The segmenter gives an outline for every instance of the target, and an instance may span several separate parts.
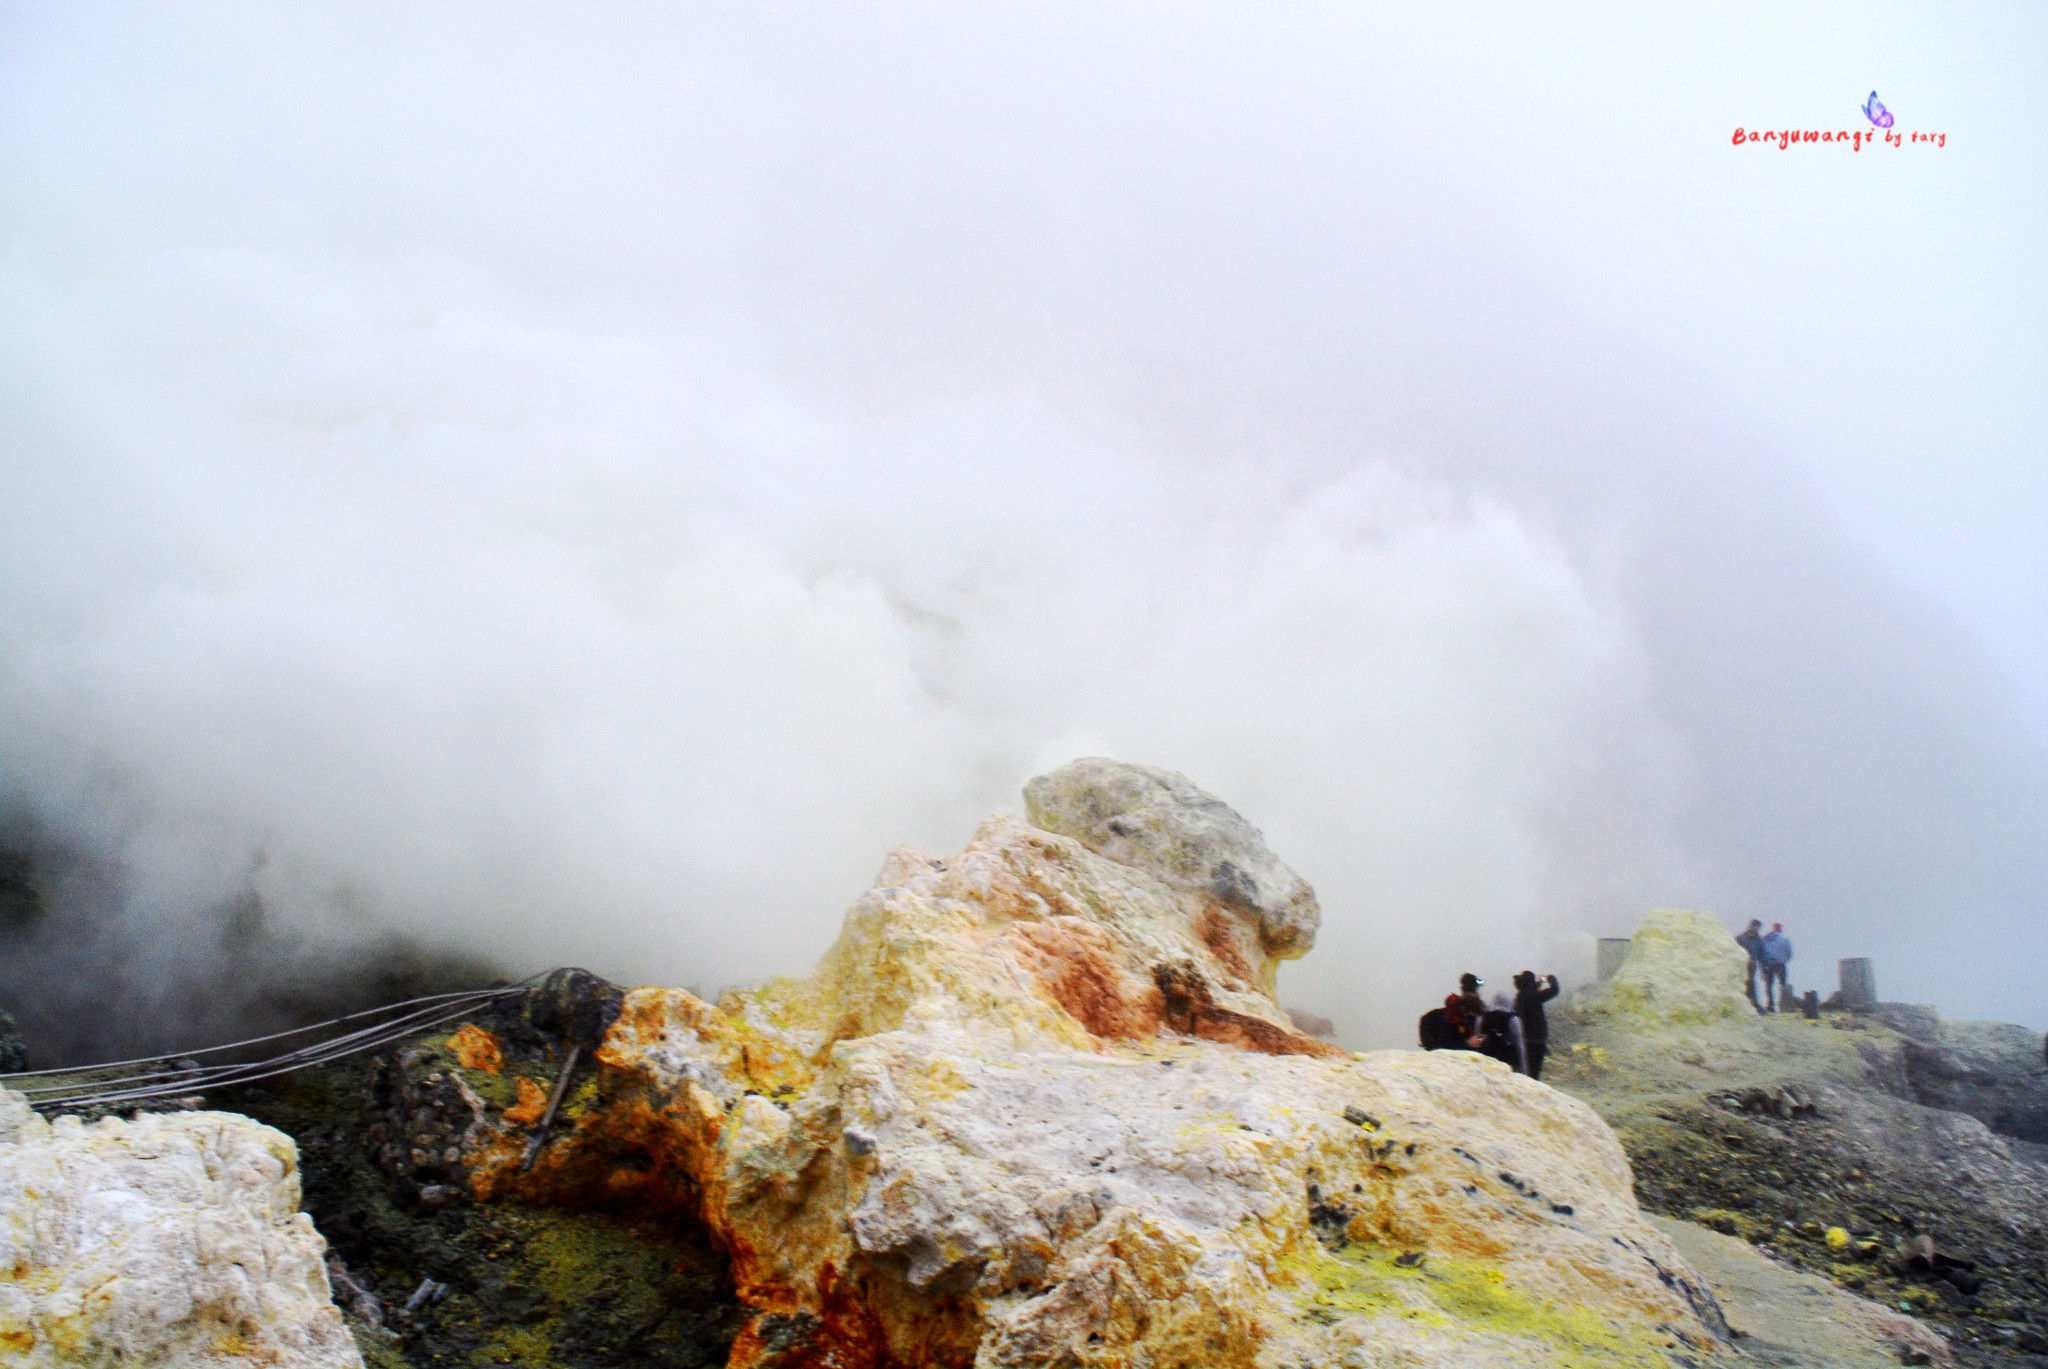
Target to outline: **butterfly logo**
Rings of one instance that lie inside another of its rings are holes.
[[[1877,93],[1874,89],[1870,94],[1868,101],[1862,108],[1866,116],[1873,125],[1881,129],[1890,129],[1894,123],[1894,117],[1877,98]]]

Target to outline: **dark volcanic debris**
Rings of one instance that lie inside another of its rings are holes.
[[[2002,1135],[1979,1118],[2031,1117],[2045,1083],[2015,1070],[2001,1077],[1993,1051],[1981,1048],[1936,1071],[1938,1088],[1930,1085],[1928,1056],[1945,1039],[2005,1045],[1989,1024],[1953,1024],[1942,1034],[1925,1009],[1913,1014],[1823,1013],[1818,1023],[1791,1016],[1737,1018],[1677,1035],[1620,1031],[1597,1016],[1560,1014],[1551,1081],[1589,1101],[1615,1128],[1634,1167],[1638,1197],[1646,1209],[1741,1237],[1779,1259],[1927,1322],[1944,1333],[1964,1365],[2048,1364],[2048,1174],[2025,1136]],[[1960,1096],[1982,1104],[1974,1116],[1922,1100],[1953,1102]],[[1917,1042],[1886,1024],[1895,1016],[1920,1029]]]
[[[541,1208],[512,1200],[474,1201],[461,1147],[489,1117],[502,1116],[539,1082],[552,1087],[565,1056],[554,1031],[536,1030],[527,1011],[480,1018],[472,1034],[437,1032],[386,1052],[222,1094],[215,1101],[291,1133],[299,1145],[306,1208],[331,1245],[330,1279],[370,1369],[445,1369],[449,1366],[512,1364],[568,1369],[693,1369],[723,1365],[748,1311],[735,1300],[724,1257],[702,1231],[668,1213]],[[464,1046],[488,1038],[497,1058],[482,1058]]]

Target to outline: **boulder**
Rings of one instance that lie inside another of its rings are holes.
[[[814,974],[704,1001],[677,988],[630,991],[596,1054],[598,1071],[528,1168],[528,1130],[488,1114],[464,1145],[475,1195],[662,1213],[710,1228],[750,1314],[730,1359],[734,1366],[927,1366],[1662,1365],[1726,1348],[1720,1309],[1672,1244],[1637,1211],[1624,1152],[1588,1107],[1469,1053],[1353,1055],[1297,1031],[1271,991],[1271,959],[1307,948],[1315,896],[1229,809],[1170,773],[1085,761],[1030,786],[1034,824],[999,815],[944,859],[894,852]]]
[[[1876,1017],[1899,1034],[1895,1063],[1887,1062],[1881,1073],[1900,1082],[1897,1092],[1926,1106],[1968,1113],[1999,1133],[2038,1145],[2048,1144],[2048,1089],[2042,1088],[2043,1039],[2040,1033],[2016,1024],[1944,1020],[1931,1006],[1884,1003],[1875,1008]]]
[[[1148,873],[1173,888],[1193,891],[1249,919],[1268,957],[1297,958],[1311,950],[1321,915],[1311,886],[1269,851],[1260,832],[1232,809],[1176,772],[1101,758],[1083,758],[1029,782],[1024,791],[1027,816],[1038,828],[1074,838],[1099,855]]]
[[[1568,1011],[1582,1018],[1597,1017],[1631,1021],[1649,1029],[1686,1025],[1701,1025],[1756,1012],[1745,993],[1747,955],[1713,913],[1676,909],[1656,909],[1646,914],[1630,943],[1626,957],[1612,979],[1575,998]]]
[[[83,1125],[72,1117],[46,1123],[18,1093],[0,1091],[0,1362],[26,1369],[125,1364],[201,1369],[361,1369],[362,1361],[332,1300],[323,1261],[326,1246],[300,1207],[296,1149],[288,1136],[243,1117],[211,1111],[162,1114]]]

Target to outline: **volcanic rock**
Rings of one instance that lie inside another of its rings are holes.
[[[1646,914],[1618,971],[1604,986],[1573,998],[1565,1010],[1583,1020],[1597,1017],[1632,1023],[1647,1031],[1682,1025],[1702,1025],[1755,1012],[1745,993],[1746,955],[1713,913],[1659,908]]]
[[[895,851],[814,974],[705,1002],[679,989],[632,990],[596,1054],[596,1079],[564,1104],[562,1130],[526,1170],[527,1132],[498,1114],[463,1142],[476,1196],[672,1214],[710,1228],[750,1314],[731,1364],[877,1369],[898,1365],[1659,1365],[1723,1348],[1725,1327],[1713,1298],[1669,1241],[1637,1212],[1627,1163],[1614,1137],[1585,1105],[1471,1053],[1353,1055],[1296,1031],[1272,993],[1275,960],[1307,950],[1317,920],[1314,895],[1233,811],[1170,772],[1087,760],[1031,784],[1034,825],[999,815],[943,861]]]
[[[1075,838],[1092,851],[1152,875],[1172,888],[1195,891],[1250,916],[1266,951],[1275,958],[1299,957],[1311,949],[1320,921],[1320,909],[1310,885],[1272,854],[1261,834],[1233,810],[1179,773],[1101,758],[1083,758],[1029,782],[1024,791],[1028,820],[1043,830]]]
[[[2013,1024],[1945,1020],[1931,1007],[1886,1003],[1876,1008],[1874,1016],[1899,1034],[1895,1090],[1927,1106],[1971,1114],[2000,1133],[2038,1145],[2048,1144],[2048,1088],[2042,1087],[2043,1040],[2038,1032]]]
[[[47,1123],[32,1112],[22,1095],[0,1090],[0,1361],[27,1369],[123,1363],[205,1369],[260,1365],[281,1369],[361,1369],[362,1361],[331,1299],[321,1238],[300,1209],[296,1152],[291,1138],[243,1117],[217,1112],[168,1113],[84,1125],[70,1117]]]

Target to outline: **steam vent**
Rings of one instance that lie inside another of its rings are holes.
[[[561,1130],[534,1159],[527,1144],[540,1090],[525,1080],[508,1108],[480,1084],[501,1066],[486,1028],[464,1027],[458,1052],[480,1086],[453,1079],[467,1112],[458,1172],[478,1201],[644,1212],[705,1233],[725,1255],[744,1315],[730,1365],[878,1369],[882,1366],[1653,1366],[1713,1362],[1729,1349],[1720,1310],[1696,1274],[1635,1206],[1628,1163],[1612,1132],[1582,1103],[1473,1054],[1389,1052],[1357,1057],[1295,1031],[1273,993],[1277,962],[1310,952],[1320,916],[1313,892],[1237,813],[1175,773],[1091,758],[1030,782],[1024,819],[997,815],[943,860],[894,851],[814,973],[706,1002],[676,988],[630,990],[596,1049],[597,1073],[566,1105]],[[178,1363],[330,1364],[272,1337],[268,1359],[195,1358]],[[15,1283],[0,1306],[6,1335],[41,1313]],[[296,1254],[247,1275],[305,1281]],[[95,1132],[68,1123],[69,1145]]]

